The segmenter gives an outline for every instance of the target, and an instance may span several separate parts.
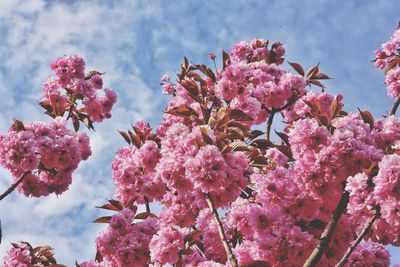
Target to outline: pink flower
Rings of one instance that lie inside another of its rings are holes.
[[[151,253],[151,260],[157,262],[161,264],[175,264],[179,259],[179,252],[183,249],[184,245],[183,239],[184,237],[184,233],[182,229],[178,226],[168,225],[169,226],[162,227],[152,239],[149,244]]]

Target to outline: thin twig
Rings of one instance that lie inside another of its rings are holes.
[[[349,198],[349,192],[344,190],[342,194],[341,198],[334,212],[333,213],[329,222],[322,234],[316,247],[303,266],[304,267],[314,267],[318,263],[326,249],[331,239],[332,235],[341,216],[346,210]]]
[[[146,212],[149,213],[151,212],[149,202],[147,197],[145,196],[144,195],[144,200],[146,208]]]
[[[348,260],[350,256],[357,246],[368,233],[371,229],[372,226],[375,221],[380,215],[380,210],[381,209],[377,208],[373,217],[370,218],[355,241],[354,241],[348,249],[346,253],[343,257],[335,267],[341,267],[345,265]]]
[[[0,195],[0,201],[10,194],[10,193],[14,191],[14,190],[25,178],[29,173],[30,175],[30,171],[27,171],[23,173],[19,179],[8,188],[5,192]]]
[[[222,224],[214,205],[214,204],[211,199],[209,193],[206,193],[205,196],[207,203],[212,214],[214,220],[217,225],[220,237],[224,247],[228,259],[233,267],[238,267],[238,263],[236,258],[235,257],[232,252],[232,250],[228,243]]]
[[[391,115],[395,115],[396,112],[400,104],[400,96],[399,96],[394,103],[389,114],[389,116]]]
[[[269,141],[270,139],[270,133],[274,117],[275,113],[271,113],[268,119],[266,129],[266,140]]]
[[[269,142],[270,138],[270,133],[274,117],[275,114],[284,110],[294,103],[295,103],[297,99],[297,95],[295,94],[293,94],[287,102],[286,104],[279,108],[274,108],[268,109],[263,103],[262,108],[267,111],[270,115],[267,122],[266,131],[266,138]]]

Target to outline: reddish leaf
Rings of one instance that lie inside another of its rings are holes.
[[[33,257],[41,263],[45,264],[46,265],[50,263],[51,264],[57,264],[57,263],[54,257],[53,250],[50,246],[40,246],[33,249],[32,248],[31,254]]]
[[[369,111],[361,111],[358,107],[358,111],[359,111],[361,116],[363,120],[366,124],[369,124],[370,128],[371,131],[374,127],[374,119],[372,115]]]
[[[316,73],[311,79],[319,79],[317,80],[331,79],[329,76],[324,73],[320,72]]]
[[[13,118],[13,122],[14,121],[11,127],[13,131],[19,132],[21,131],[25,131],[26,129],[22,121],[16,120],[18,119]]]
[[[109,223],[112,217],[113,216],[104,216],[102,217],[101,217],[97,219],[94,221],[92,222],[99,223]]]
[[[210,117],[208,121],[208,125],[209,125],[211,129],[215,129],[216,124],[217,126],[217,121],[212,117]]]
[[[120,210],[111,204],[105,204],[101,206],[97,206],[96,208],[99,208],[109,210],[118,211]]]
[[[198,101],[197,96],[198,98],[199,90],[198,86],[196,82],[192,80],[187,80],[187,79],[179,82],[180,85],[185,88],[191,97],[196,101]]]
[[[100,262],[104,261],[103,260],[103,257],[99,251],[96,251],[95,261]]]
[[[131,208],[132,210],[132,207],[136,207],[137,210],[137,208],[134,204],[135,200],[136,202],[137,197],[133,197],[135,198],[132,198],[129,202],[124,205],[124,207]]]
[[[223,50],[222,51],[223,67],[222,69],[225,70],[225,69],[230,63],[230,57],[228,53]]]
[[[230,109],[226,107],[223,107],[219,109],[217,115],[216,119],[218,120],[216,121],[220,121],[224,120],[224,119],[228,114],[229,116],[230,110]]]
[[[90,130],[94,130],[93,123],[88,116],[88,115],[81,113],[79,113],[78,116],[80,121]]]
[[[185,56],[184,59],[184,63],[185,69],[188,69],[189,67],[189,61]]]
[[[73,114],[71,118],[73,125],[75,131],[78,132],[80,126],[79,117],[78,119],[77,115]]]
[[[260,156],[253,158],[251,164],[253,166],[263,167],[268,165],[268,159],[263,156]]]
[[[339,104],[337,99],[335,98],[332,103],[331,114],[332,112],[332,118],[334,118],[339,114],[341,107],[341,105]]]
[[[231,114],[231,119],[237,120],[240,121],[252,121],[253,119],[253,118],[246,114],[241,110],[237,109],[232,109]]]
[[[233,141],[233,142],[229,144],[229,146],[232,152],[233,151],[249,151],[250,149],[250,147],[244,142],[240,140],[237,140]]]
[[[296,71],[299,75],[304,76],[305,73],[303,68],[300,64],[292,62],[289,62],[288,60],[288,64],[290,64]]]
[[[388,62],[386,67],[384,71],[384,72],[386,76],[387,72],[395,67],[399,64],[400,64],[400,56],[396,56]]]
[[[46,101],[42,101],[38,103],[40,106],[44,108],[47,112],[52,113],[53,111],[53,109],[50,104]]]
[[[203,231],[199,230],[195,230],[189,233],[184,237],[184,241],[185,243],[188,242],[195,240],[197,241],[202,239],[201,238],[201,237],[203,233]]]
[[[142,142],[140,137],[138,135],[134,135],[131,131],[128,131],[128,133],[133,144],[138,148],[140,148],[142,146]]]
[[[309,80],[308,82],[322,88],[325,88],[324,84],[317,80]]]
[[[126,132],[118,130],[118,131],[120,134],[128,144],[131,144],[131,141],[129,136]]]
[[[109,199],[108,202],[119,210],[122,210],[123,208],[123,204],[122,206],[121,202],[118,201],[113,199]]]
[[[330,120],[326,114],[322,114],[318,116],[319,122],[320,120],[321,125],[328,126],[330,124]]]
[[[145,219],[149,217],[158,218],[158,216],[150,212],[144,212],[137,214],[135,217],[135,219]]]
[[[282,132],[277,132],[275,129],[275,132],[281,139],[285,144],[290,145],[289,143],[289,139],[288,135]]]
[[[203,64],[198,64],[200,65],[196,65],[196,69],[197,68],[203,73],[207,76],[214,82],[216,82],[216,78],[214,72],[209,68],[205,65]]]
[[[373,162],[375,163],[369,164],[371,165],[367,168],[362,168],[362,171],[366,174],[371,178],[377,175],[379,171],[379,167],[377,163]]]
[[[256,138],[264,134],[265,134],[265,132],[258,130],[254,130],[250,132],[250,136],[248,136],[252,139]]]
[[[85,75],[85,80],[88,80],[92,77],[97,74],[99,75],[103,75],[104,73],[104,72],[102,73],[98,71],[92,71],[94,70],[90,71]]]
[[[142,141],[145,141],[145,135],[143,131],[139,128],[132,125],[132,127],[135,132],[140,138]]]
[[[306,78],[309,79],[313,77],[313,76],[319,72],[319,62],[318,64],[314,66],[310,69],[307,72]]]
[[[173,115],[176,115],[188,117],[193,114],[197,114],[198,113],[191,108],[186,106],[181,106],[179,107],[173,108],[165,112],[166,113]]]
[[[200,249],[201,245],[202,247],[201,240],[203,232],[204,231],[198,230],[194,230],[186,235],[184,239],[185,249],[185,251],[189,251],[192,246],[197,245],[198,245]]]
[[[278,145],[280,146],[276,146],[276,148],[290,159],[294,158],[293,157],[292,152],[291,154],[291,149],[289,145]]]
[[[260,149],[266,149],[270,147],[272,147],[275,145],[272,142],[265,139],[256,139],[258,140],[254,140],[251,144],[253,145],[254,143],[255,147],[256,147]]]
[[[238,127],[228,127],[228,133],[227,138],[234,139],[239,139],[243,140],[244,138],[244,133],[242,129]]]
[[[214,142],[210,136],[208,134],[206,128],[202,127],[200,127],[200,130],[202,134],[203,139],[206,143],[210,145],[214,144]]]

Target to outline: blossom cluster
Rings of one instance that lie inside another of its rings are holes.
[[[47,266],[65,266],[56,263],[58,262],[55,260],[52,248],[48,246],[44,246],[32,247],[28,242],[22,242],[18,244],[12,243],[13,248],[9,250],[4,258],[4,262],[2,266],[5,267],[24,267]]]
[[[89,138],[85,133],[72,131],[66,127],[66,120],[60,117],[56,117],[51,123],[35,122],[25,124],[22,129],[12,129],[5,135],[0,137],[0,164],[11,172],[15,183],[25,172],[27,175],[17,189],[25,195],[34,197],[45,196],[51,193],[60,194],[67,190],[72,180],[72,174],[82,160],[86,160],[91,154],[91,150],[89,142]]]
[[[106,231],[96,239],[97,248],[106,262],[107,261],[111,266],[145,266],[150,257],[149,246],[150,241],[159,228],[159,224],[157,220],[151,217],[149,217],[142,221],[133,223],[135,216],[135,211],[129,208],[125,208],[111,218],[107,231]]]
[[[6,256],[4,257],[4,261],[3,266],[6,267],[12,267],[16,266],[25,267],[30,267],[31,265],[31,256],[30,254],[31,248],[28,244],[24,243],[22,243],[14,247],[8,251]]]
[[[92,71],[85,75],[85,62],[83,58],[75,55],[61,57],[56,60],[50,65],[51,69],[55,72],[56,76],[50,78],[43,84],[43,99],[40,104],[47,109],[48,112],[55,115],[62,115],[67,111],[70,117],[74,112],[78,119],[82,119],[83,114],[87,115],[91,121],[100,122],[107,118],[111,118],[111,110],[117,99],[116,93],[112,90],[107,88],[103,89],[103,84],[102,73],[96,71]],[[77,101],[82,101],[83,108],[77,108]],[[103,97],[98,94],[102,91]]]
[[[379,69],[385,69],[386,81],[385,79],[386,86],[387,84],[388,95],[394,98],[400,96],[400,68],[397,66],[400,62],[400,29],[397,29],[394,33],[389,41],[383,44],[381,49],[375,51],[375,66]]]
[[[119,132],[129,145],[119,149],[112,164],[112,176],[119,201],[113,200],[101,207],[118,212],[112,216],[101,217],[95,221],[109,223],[107,228],[96,240],[97,249],[106,266],[158,266],[166,264],[177,266],[302,266],[317,249],[325,249],[316,266],[335,266],[342,258],[357,236],[364,239],[348,259],[346,266],[390,266],[390,255],[382,245],[400,246],[400,120],[391,114],[375,121],[369,111],[345,112],[342,96],[312,90],[311,85],[325,87],[319,80],[330,78],[315,65],[306,74],[300,64],[288,62],[298,74],[292,74],[283,68],[285,50],[282,44],[258,39],[235,45],[229,54],[223,51],[221,68],[214,71],[202,64],[192,64],[185,58],[175,84],[166,74],[161,79],[162,91],[171,96],[159,126],[154,134],[148,124],[140,121],[133,126],[133,131]],[[85,106],[93,96],[93,92],[102,87],[100,72],[83,75],[84,63],[77,56],[58,59],[52,66],[57,75],[53,82],[67,91],[67,97],[59,103],[67,103],[73,96],[72,115],[83,116],[75,106],[75,100],[82,100]],[[6,152],[3,161],[7,166],[21,169],[17,174],[26,171],[39,175],[49,175],[60,167],[40,154],[40,145],[35,145],[34,131],[27,125],[23,131],[11,131],[12,135],[31,134],[20,138],[13,149],[3,136],[0,142],[8,143],[7,151],[14,149],[25,151],[26,156],[16,159]],[[376,56],[376,66],[387,69],[387,83],[390,96],[399,96],[397,76],[400,34],[397,30],[392,38]],[[281,141],[275,142],[270,138],[272,122],[279,115],[284,123],[282,132],[274,131]],[[134,202],[145,205],[147,211],[137,214]],[[150,204],[161,203],[159,214],[152,213]],[[85,266],[96,266],[104,263],[88,261]],[[87,115],[94,121],[103,119],[93,117],[87,108]],[[322,237],[328,228],[332,227],[329,236]],[[215,62],[216,55],[210,53],[210,58]],[[260,129],[265,122],[266,132]],[[77,159],[84,159],[82,151]],[[326,246],[320,243],[327,238]]]
[[[328,77],[315,67],[305,76],[301,67],[294,65],[299,75],[286,72],[282,66],[285,51],[281,43],[274,43],[270,49],[266,40],[256,40],[235,45],[230,54],[223,52],[223,69],[213,71],[204,65],[191,65],[186,58],[175,85],[166,74],[161,79],[163,93],[172,96],[163,115],[163,120],[155,134],[143,134],[139,129],[143,122],[134,127],[135,134],[130,132],[122,134],[130,145],[119,150],[112,165],[117,197],[124,203],[134,200],[147,206],[147,214],[159,222],[159,227],[149,239],[147,264],[175,264],[205,266],[223,266],[231,263],[225,246],[229,246],[240,267],[258,262],[269,266],[301,266],[311,254],[343,195],[344,188],[350,193],[348,208],[341,217],[318,266],[332,266],[340,261],[354,237],[361,231],[361,227],[373,214],[373,210],[379,205],[382,214],[369,237],[376,242],[397,245],[395,234],[400,216],[392,209],[399,200],[397,182],[393,177],[397,174],[397,155],[392,154],[400,137],[400,122],[392,115],[374,122],[367,112],[344,112],[343,96],[306,89],[308,84],[319,84],[315,80]],[[348,264],[361,264],[357,254],[368,254],[362,264],[367,265],[377,262],[388,267],[389,255],[383,247],[369,241],[361,245]],[[270,142],[268,131],[266,138],[254,127],[265,123],[270,124],[278,113],[286,124],[282,132],[277,134],[282,140],[281,145]],[[149,202],[160,201],[162,206],[158,216],[150,212]],[[107,257],[117,257],[115,243],[106,253]],[[221,208],[219,223],[215,221],[214,208]],[[395,228],[384,236],[382,234],[389,225]],[[227,241],[222,243],[221,228]],[[109,228],[102,236],[112,235]],[[113,260],[114,266],[126,266]],[[388,183],[394,189],[388,194]],[[119,234],[115,234],[113,241],[121,238]],[[107,245],[100,245],[100,253]],[[139,234],[135,242],[142,239]]]

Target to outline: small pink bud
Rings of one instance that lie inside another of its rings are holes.
[[[170,77],[167,75],[163,75],[160,80],[160,82],[169,82],[170,81]]]
[[[209,57],[211,60],[215,60],[216,56],[214,53],[209,53]]]

